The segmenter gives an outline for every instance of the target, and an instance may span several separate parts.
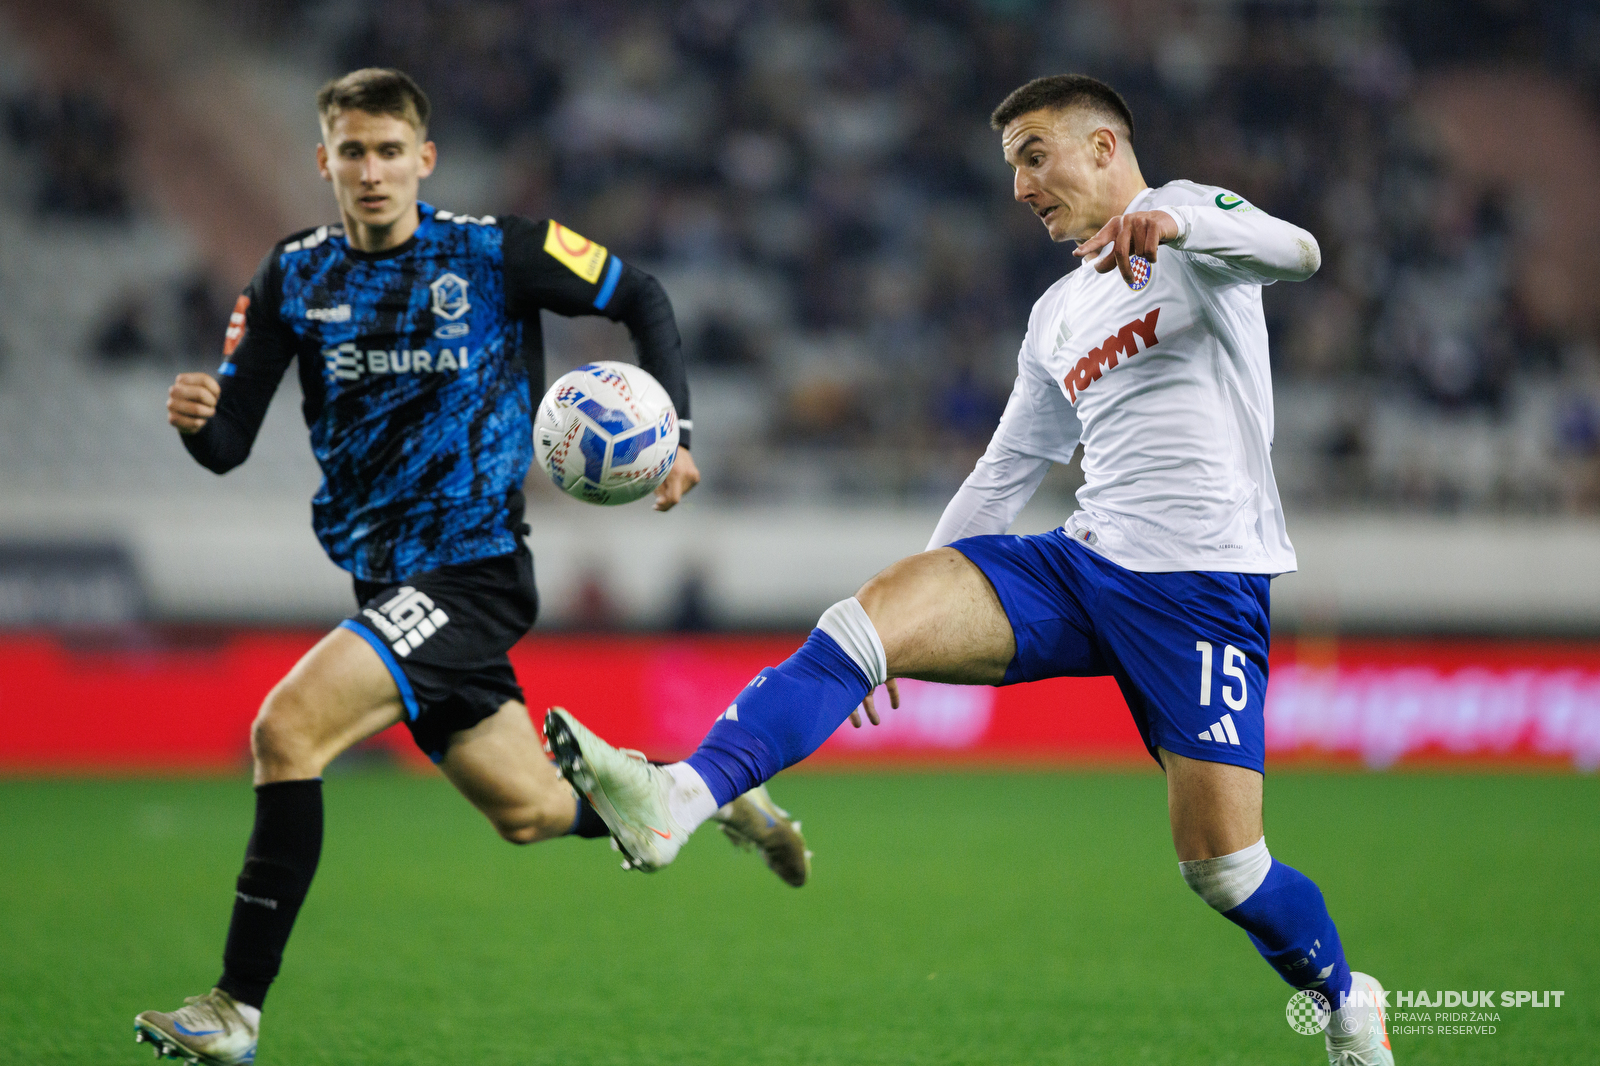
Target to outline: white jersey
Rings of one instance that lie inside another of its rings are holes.
[[[928,547],[942,546],[963,537],[1006,532],[1053,462],[1068,463],[1081,438],[1085,483],[1076,495],[1081,508],[1063,523],[1067,533],[1126,569],[1145,572],[1212,571],[1277,574],[1297,569],[1270,463],[1274,415],[1261,287],[1276,280],[1304,280],[1320,266],[1320,249],[1309,232],[1263,213],[1224,189],[1176,181],[1138,193],[1125,211],[1166,210],[1178,223],[1179,237],[1161,247],[1143,285],[1133,289],[1115,269],[1100,275],[1087,261],[1052,286],[1033,307],[1012,395],[986,453],[947,507]]]

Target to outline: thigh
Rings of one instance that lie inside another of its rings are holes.
[[[454,735],[494,716],[508,700],[522,702],[524,697],[506,653],[533,624],[537,606],[529,555],[525,551],[426,572],[394,584],[358,587],[364,606],[341,625],[367,642],[388,668],[405,708],[404,720],[419,748],[437,763],[443,759]]]
[[[1191,759],[1161,748],[1160,757],[1167,776],[1170,824],[1179,861],[1219,857],[1250,847],[1263,837],[1263,776],[1259,772],[1237,765]]]
[[[997,629],[1004,632],[1009,657],[981,681],[991,684],[1006,684],[1065,676],[1099,676],[1110,672],[1098,645],[1093,608],[1096,572],[1088,551],[1059,532],[1027,536],[1002,535],[973,537],[956,542],[946,550],[961,557],[986,593],[985,606]],[[956,634],[965,639],[965,629]]]
[[[305,654],[267,697],[253,731],[257,783],[317,776],[334,757],[354,744],[403,719],[404,713],[398,690],[382,661],[367,643],[342,628],[330,632]]]
[[[1225,573],[1135,573],[1119,569],[1106,577],[1101,591],[1099,632],[1117,679],[1152,756],[1160,749],[1203,762],[1238,765],[1259,774],[1264,768],[1264,705],[1267,676],[1268,622],[1264,599],[1265,577]]]
[[[508,838],[528,842],[566,832],[576,813],[575,798],[545,752],[523,702],[507,700],[496,713],[465,730],[454,733],[439,765],[448,780]]]
[[[890,676],[951,683],[998,684],[1004,677],[1006,668],[1016,652],[1008,619],[990,582],[973,563],[954,549],[942,548],[901,560],[871,580],[856,594],[883,642]]]

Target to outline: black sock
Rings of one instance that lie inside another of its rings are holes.
[[[224,972],[217,986],[240,1002],[260,1008],[281,965],[283,951],[318,864],[323,834],[322,782],[320,778],[270,783],[256,787],[256,815],[237,889],[224,955]]]
[[[584,838],[601,838],[610,836],[610,831],[601,817],[585,797],[578,793],[577,798],[577,812],[572,828],[568,834]]]

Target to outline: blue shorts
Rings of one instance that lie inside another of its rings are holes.
[[[977,565],[994,587],[1013,629],[1017,649],[1002,684],[1065,676],[1115,676],[1147,748],[1158,761],[1157,747],[1199,760],[1264,770],[1264,697],[1267,685],[1269,632],[1269,575],[1220,572],[1140,573],[1120,567],[1058,530],[1046,534],[978,536],[950,545]]]

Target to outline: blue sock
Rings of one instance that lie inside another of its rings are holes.
[[[868,681],[860,668],[828,634],[817,628],[799,650],[777,667],[765,669],[740,692],[736,702],[718,718],[696,752],[686,761],[702,777],[721,806],[809,755],[824,743],[860,703],[869,690]]]
[[[1246,931],[1259,952],[1290,985],[1298,989],[1315,989],[1327,996],[1334,1010],[1340,1007],[1351,986],[1351,973],[1335,926],[1327,910],[1323,896],[1313,881],[1293,868],[1273,859],[1266,877],[1248,898],[1223,914]]]

